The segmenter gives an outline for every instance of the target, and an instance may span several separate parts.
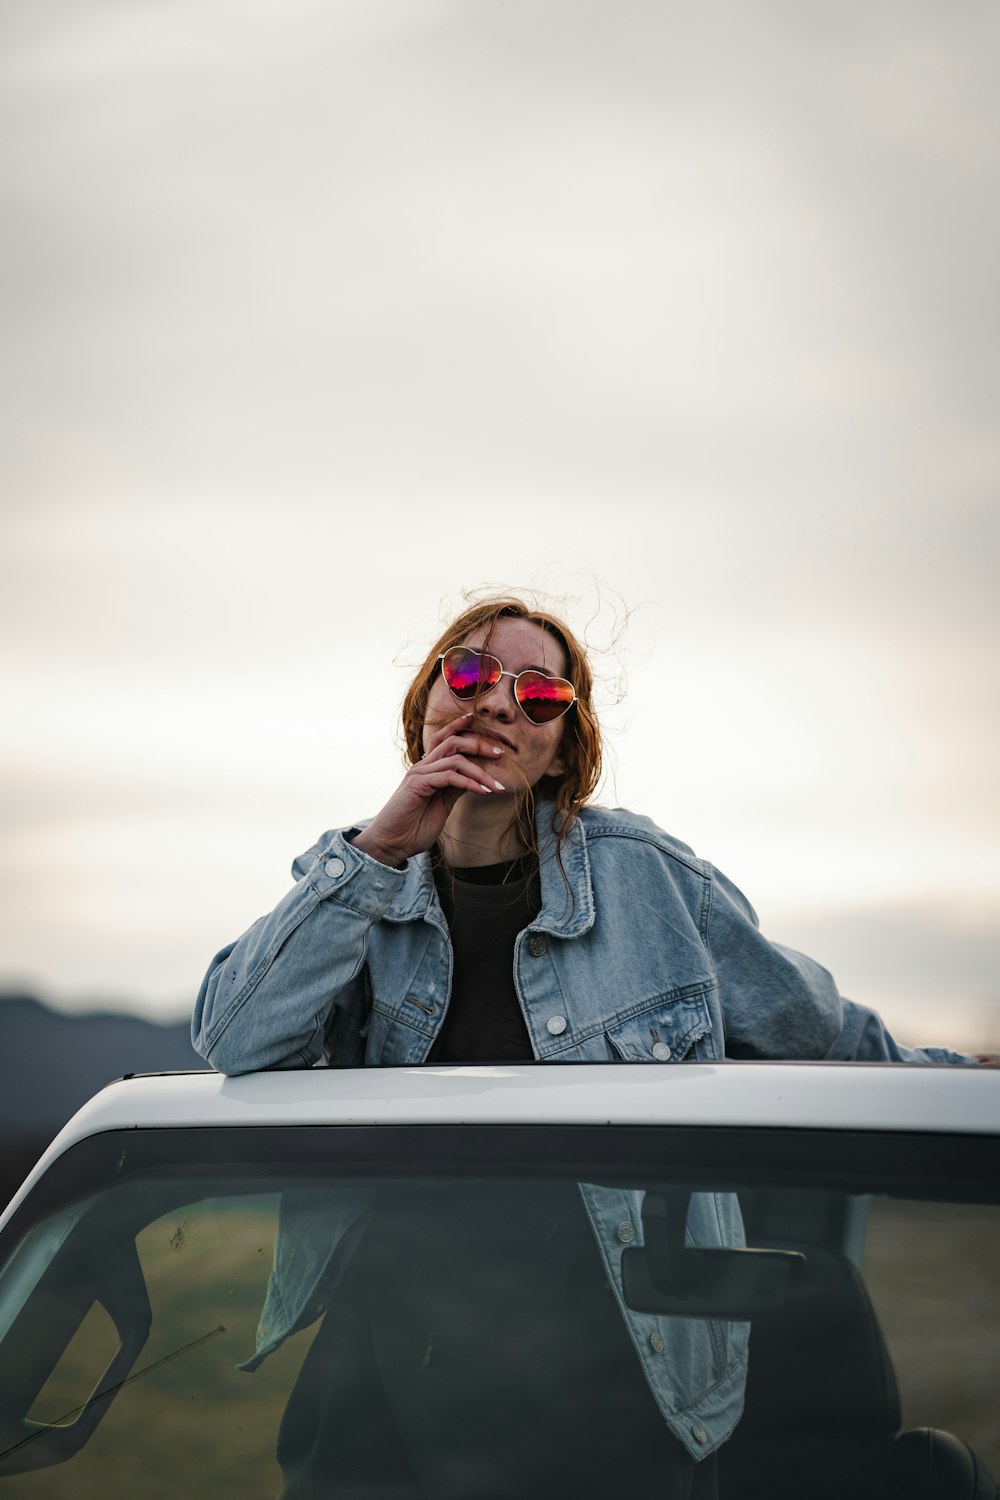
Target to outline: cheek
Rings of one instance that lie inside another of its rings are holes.
[[[562,751],[564,737],[561,728],[549,749],[545,774],[556,776],[564,774],[566,767]]]

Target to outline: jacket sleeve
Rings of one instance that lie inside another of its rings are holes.
[[[217,953],[200,988],[192,1021],[193,1048],[219,1071],[232,1075],[263,1069],[308,1067],[328,1056],[341,1065],[360,1063],[366,999],[364,970],[369,934],[397,893],[406,871],[387,868],[356,849],[348,840],[356,828],[327,833],[291,867],[297,883],[270,914],[259,919],[243,936]]]
[[[976,1064],[973,1058],[939,1047],[911,1048],[898,1045],[876,1012],[841,996],[830,973],[811,958],[761,936],[755,911],[739,890],[718,871],[712,871],[708,942],[716,971],[726,1030],[726,1054],[733,1057],[796,1060],[816,1059],[885,1062]]]

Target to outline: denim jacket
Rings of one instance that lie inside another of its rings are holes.
[[[725,877],[643,817],[618,809],[584,808],[556,857],[550,804],[542,802],[538,819],[542,908],[514,944],[515,985],[536,1059],[562,1062],[719,1060],[723,1057],[933,1062],[971,1061],[946,1050],[899,1047],[874,1012],[840,996],[829,973],[809,958],[762,937],[751,905]],[[273,911],[215,957],[198,996],[192,1029],[195,1048],[225,1074],[310,1066],[415,1065],[425,1061],[443,1022],[451,989],[452,949],[426,854],[397,869],[385,867],[352,846],[357,827],[328,832],[292,865],[297,883]],[[621,1254],[627,1244],[642,1245],[642,1193],[579,1185],[606,1270],[643,1368],[668,1427],[696,1459],[713,1451],[730,1435],[742,1412],[748,1326],[656,1317],[628,1309],[622,1295]],[[250,1369],[324,1310],[363,1229],[369,1194],[346,1187],[331,1195],[285,1194],[273,1270]],[[694,1194],[688,1214],[687,1242],[708,1247],[744,1243],[738,1207],[732,1195]]]

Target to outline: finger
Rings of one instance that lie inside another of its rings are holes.
[[[478,779],[456,770],[449,770],[440,775],[436,774],[428,780],[426,787],[428,798],[444,794],[453,789],[463,792],[470,791],[480,794],[487,795],[500,790],[506,790],[498,783],[492,783],[488,780]]]
[[[449,774],[456,774],[471,779],[491,790],[506,790],[506,786],[492,774],[492,767],[484,767],[475,760],[462,755],[455,755],[420,767],[422,775],[417,777],[417,781],[424,780],[428,786],[442,784],[441,780],[442,776],[446,779]]]
[[[431,730],[425,756],[431,753],[448,737],[464,728],[469,726],[474,716],[473,711],[461,710],[437,721]]]
[[[444,785],[455,784],[450,778],[457,776],[489,791],[506,791],[506,786],[475,761],[459,755],[434,762],[421,762],[410,773],[414,780],[421,784],[431,793]]]
[[[505,748],[492,738],[473,731],[464,731],[460,730],[447,736],[427,752],[421,763],[437,760],[457,753],[467,756],[481,758],[488,764],[499,761],[505,753]]]

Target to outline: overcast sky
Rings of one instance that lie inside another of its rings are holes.
[[[466,589],[488,584],[539,588],[593,642],[612,770],[602,799],[643,810],[727,871],[757,906],[765,930],[831,966],[845,992],[880,1007],[902,1040],[1000,1045],[996,550],[1000,477],[1000,91],[996,86],[1000,9],[988,2],[672,3],[668,0],[7,0],[0,14],[0,496],[3,508],[0,979],[73,1009],[104,1002],[171,1018],[188,1009],[208,959],[283,893],[291,859],[323,829],[376,811],[400,775],[397,711],[410,671]]]

